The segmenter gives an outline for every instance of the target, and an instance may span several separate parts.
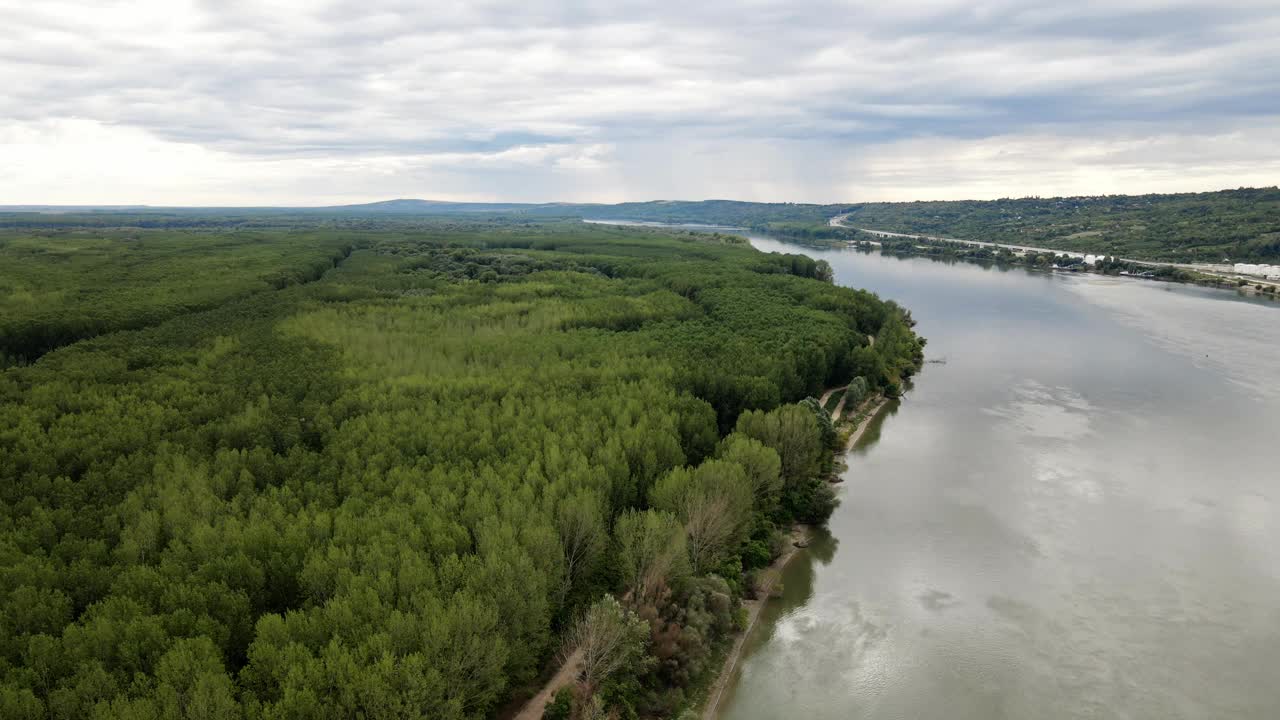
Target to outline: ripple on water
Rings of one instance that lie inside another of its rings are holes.
[[[1196,367],[1218,373],[1248,392],[1273,398],[1280,397],[1280,387],[1265,380],[1273,376],[1280,340],[1280,306],[1273,302],[1244,302],[1225,292],[1178,286],[1154,286],[1150,283],[1111,279],[1087,278],[1066,286],[1092,304],[1101,308],[1123,324],[1141,333],[1159,346],[1188,360]]]

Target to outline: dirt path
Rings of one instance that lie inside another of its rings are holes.
[[[792,530],[790,543],[785,551],[759,576],[757,600],[744,600],[742,604],[748,611],[747,627],[739,634],[726,658],[721,673],[708,691],[708,700],[701,714],[702,720],[714,720],[720,702],[741,657],[744,644],[754,628],[764,607],[769,601],[774,588],[787,564],[796,554],[799,548],[796,543],[806,544],[811,536],[808,526],[798,525]]]
[[[848,394],[846,393],[840,400],[836,407],[831,413],[832,423],[838,423],[848,399]]]
[[[820,406],[825,408],[827,402],[833,393],[848,387],[846,386],[842,387],[837,387],[826,390],[819,399]]]
[[[511,716],[511,720],[538,720],[543,717],[545,707],[559,689],[569,685],[574,681],[580,669],[581,651],[574,651],[566,660],[562,666],[537,695],[530,699],[515,715]]]

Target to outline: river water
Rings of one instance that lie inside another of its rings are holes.
[[[770,604],[748,643],[737,679],[721,706],[725,720],[800,718],[916,720],[1107,718],[1162,719],[1280,718],[1280,304],[1197,287],[886,257],[849,250],[818,251],[753,237],[758,249],[804,253],[830,261],[840,284],[867,288],[910,308],[927,343],[927,363],[904,400],[883,414],[851,453],[829,532],[787,567],[784,598]]]

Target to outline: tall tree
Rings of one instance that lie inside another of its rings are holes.
[[[562,501],[557,510],[556,525],[565,560],[565,579],[560,591],[561,601],[569,593],[585,571],[595,562],[605,545],[607,538],[601,502],[595,494],[587,491],[581,491]]]
[[[590,607],[574,625],[569,634],[566,645],[566,654],[579,653],[581,670],[579,676],[584,699],[589,702],[604,683],[623,669],[640,671],[650,634],[649,624],[625,608],[612,595],[606,595]]]
[[[688,557],[683,527],[678,518],[672,513],[653,510],[639,511],[628,510],[618,518],[614,530],[618,561],[625,582],[634,599],[639,602],[651,599],[672,579],[688,573]]]
[[[692,569],[697,575],[719,566],[746,537],[750,522],[754,498],[751,483],[741,465],[724,460],[709,460],[693,469],[677,468],[659,480],[651,492],[651,502],[655,508],[673,513],[683,521]]]
[[[721,443],[717,451],[717,458],[738,464],[743,468],[751,485],[757,510],[768,514],[776,505],[782,488],[781,461],[777,452],[756,439],[742,433],[734,432],[727,436]]]
[[[739,418],[736,429],[739,433],[755,439],[776,451],[780,458],[785,491],[795,487],[817,475],[821,469],[825,450],[817,420],[812,412],[800,405],[785,405],[766,412],[759,410],[745,412]]]

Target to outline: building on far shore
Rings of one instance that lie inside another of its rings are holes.
[[[1237,274],[1254,276],[1265,278],[1269,280],[1280,280],[1280,265],[1240,263],[1235,263],[1233,266],[1233,272]]]

